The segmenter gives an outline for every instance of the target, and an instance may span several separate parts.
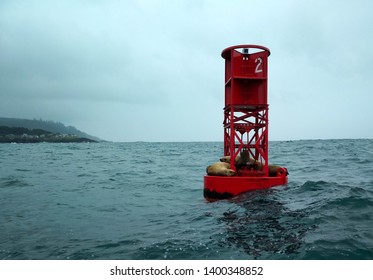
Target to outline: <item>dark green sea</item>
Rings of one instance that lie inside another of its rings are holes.
[[[206,166],[218,160],[223,153],[223,144],[219,142],[159,143],[130,143],[24,144],[0,144],[0,259],[26,259],[47,260],[84,259],[180,259],[266,259],[373,259],[373,140],[322,140],[269,142],[269,162],[287,167],[289,174],[289,184],[262,191],[251,192],[226,200],[207,202],[203,197],[203,178]]]

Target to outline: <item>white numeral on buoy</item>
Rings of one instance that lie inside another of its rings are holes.
[[[262,62],[262,58],[259,57],[255,59],[255,63],[257,63],[255,70],[255,73],[259,73],[263,71],[263,69],[261,67]]]

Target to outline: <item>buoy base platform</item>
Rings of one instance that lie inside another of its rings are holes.
[[[275,186],[284,185],[288,184],[288,178],[285,172],[275,177],[260,177],[238,176],[234,176],[230,177],[226,176],[218,176],[204,175],[204,195],[205,199],[210,200],[226,199],[246,192],[270,188]]]

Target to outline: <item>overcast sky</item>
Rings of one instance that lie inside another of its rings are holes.
[[[272,51],[269,60],[269,140],[282,140],[346,138],[373,138],[373,88],[371,79],[373,72],[373,0],[298,1],[232,0],[147,1],[75,0],[68,1],[2,0],[0,4],[0,117],[34,118],[61,122],[103,139],[115,141],[223,141],[224,73],[224,61],[220,52],[227,47],[240,44],[256,44],[268,47]]]

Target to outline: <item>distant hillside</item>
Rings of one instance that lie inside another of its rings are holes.
[[[29,129],[22,127],[16,127],[0,126],[0,143],[39,143],[43,142],[56,143],[65,143],[98,142],[91,139],[75,136],[77,135],[66,134],[54,133],[40,129]]]
[[[17,127],[21,127],[29,129],[39,129],[50,132],[55,133],[73,135],[83,138],[85,138],[97,141],[103,141],[96,137],[90,135],[79,130],[72,126],[66,126],[62,123],[58,122],[39,120],[34,119],[32,120],[27,119],[9,118],[0,118],[0,126]]]

